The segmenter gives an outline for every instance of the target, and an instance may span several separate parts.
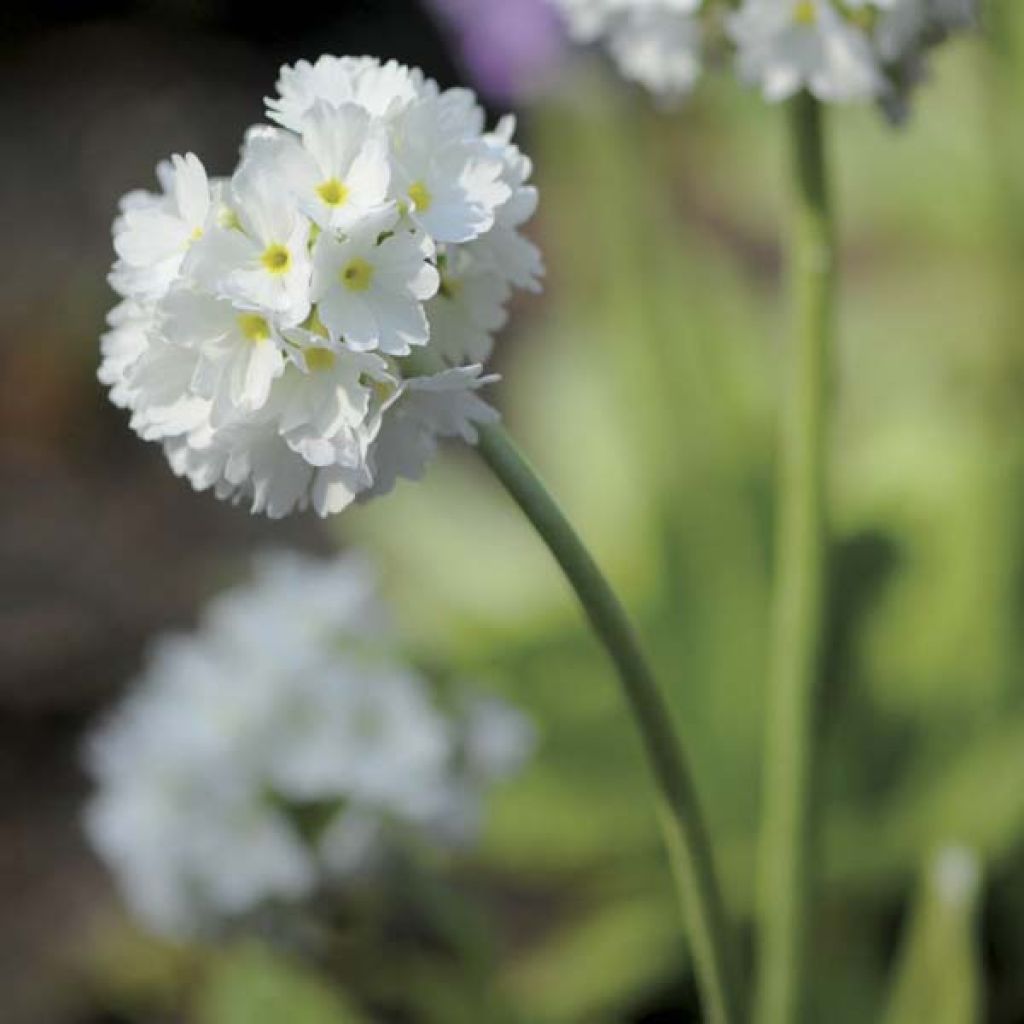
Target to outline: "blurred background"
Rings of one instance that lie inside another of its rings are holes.
[[[778,365],[785,325],[780,246],[786,196],[781,115],[724,76],[709,77],[686,107],[666,112],[617,80],[597,55],[570,51],[543,0],[388,0],[276,6],[193,0],[34,2],[0,12],[0,110],[9,125],[0,162],[0,218],[7,238],[0,294],[0,1014],[10,1024],[423,1021],[644,1022],[698,1018],[638,747],[608,668],[543,550],[468,451],[451,450],[424,482],[326,524],[308,516],[271,524],[191,491],[168,472],[158,447],[138,442],[95,379],[116,199],[132,187],[154,187],[153,166],[170,152],[195,151],[215,174],[230,169],[244,127],[259,120],[280,64],[325,53],[369,53],[420,65],[443,83],[476,86],[494,114],[515,109],[543,198],[531,230],[549,262],[545,296],[521,301],[498,348],[498,405],[634,609],[692,751],[738,922],[749,924],[758,802]],[[991,8],[987,33],[941,48],[907,129],[893,132],[872,109],[836,112],[832,126],[845,270],[834,448],[835,582],[823,723],[824,889],[817,913],[816,1020],[1024,1022],[1024,483],[1022,281],[1024,266],[1024,10],[1009,0]],[[194,621],[204,600],[244,572],[252,551],[270,544],[324,552],[356,543],[375,553],[409,638],[433,658],[510,696],[536,720],[543,742],[527,773],[492,802],[484,847],[451,872],[452,891],[490,934],[485,975],[469,983],[445,944],[384,940],[370,969],[342,979],[343,1005],[330,979],[250,942],[203,950],[164,945],[134,929],[81,833],[81,734],[132,680],[148,638]],[[982,877],[980,887],[950,884],[949,848]]]

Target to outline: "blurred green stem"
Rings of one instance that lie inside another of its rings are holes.
[[[670,861],[680,894],[707,1021],[711,1024],[740,1024],[740,1000],[724,907],[713,864],[711,846],[687,763],[673,728],[669,712],[626,614],[603,574],[532,467],[500,426],[488,425],[480,428],[479,453],[543,539],[573,588],[597,636],[612,659],[641,734],[660,793],[659,809]]]
[[[826,167],[823,108],[806,92],[792,100],[788,109],[794,195],[790,267],[795,322],[793,344],[787,358],[781,424],[776,545],[776,584],[772,662],[768,696],[760,873],[759,965],[756,1016],[758,1024],[798,1024],[806,1018],[808,922],[813,891],[813,785],[816,774],[816,734],[826,595],[826,408],[833,323],[835,256]]]

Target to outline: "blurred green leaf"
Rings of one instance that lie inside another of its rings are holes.
[[[975,932],[980,868],[973,854],[962,847],[946,847],[938,852],[929,865],[905,935],[884,1024],[978,1024],[983,1020],[983,997],[980,964]]]
[[[246,944],[213,959],[197,1000],[196,1017],[198,1024],[309,1024],[366,1024],[367,1019],[355,1010],[340,993],[330,988],[324,980],[256,944]]]

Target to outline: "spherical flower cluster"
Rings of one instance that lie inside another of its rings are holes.
[[[375,866],[410,837],[444,846],[469,843],[477,831],[483,794],[487,785],[516,771],[533,746],[533,730],[520,714],[498,700],[451,695],[443,707],[426,678],[393,654],[393,638],[366,563],[349,557],[325,564],[294,555],[278,554],[262,559],[253,583],[217,598],[196,634],[166,639],[156,646],[137,688],[87,742],[87,763],[98,788],[86,812],[86,827],[93,844],[113,870],[131,908],[147,926],[163,934],[188,936],[226,927],[267,908],[292,905]]]
[[[804,88],[825,103],[877,99],[893,117],[903,114],[908,89],[921,78],[925,53],[950,33],[975,24],[977,0],[743,0],[736,11],[723,0],[556,0],[566,17],[571,32],[582,42],[604,39],[623,74],[665,97],[677,97],[690,91],[698,78],[706,53],[717,51],[723,41],[734,48],[737,72],[743,80],[759,88],[768,101],[783,101]]]
[[[442,436],[476,440],[476,424],[496,417],[476,392],[491,379],[482,373],[513,288],[537,289],[543,268],[538,250],[519,232],[537,207],[530,162],[511,141],[515,123],[508,117],[489,133],[473,93],[463,89],[443,90],[416,70],[371,58],[325,57],[283,68],[267,114],[276,124],[249,129],[237,168],[229,179],[210,179],[196,155],[175,156],[157,169],[162,193],[133,192],[123,198],[113,233],[117,257],[109,281],[124,300],[110,314],[99,375],[115,403],[130,410],[132,427],[145,439],[161,442],[174,472],[274,518],[311,505],[321,516],[341,511],[355,498],[388,491],[398,477],[419,477]]]

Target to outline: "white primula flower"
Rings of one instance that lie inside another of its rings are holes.
[[[458,91],[447,104],[443,98],[426,98],[409,107],[392,129],[391,140],[396,191],[402,197],[412,221],[438,242],[466,242],[487,232],[494,224],[495,210],[510,198],[510,189],[502,179],[502,164],[483,143],[479,132],[471,133],[478,120],[476,106],[465,103],[465,91]]]
[[[176,157],[157,169],[164,194],[133,193],[124,198],[114,230],[118,258],[109,279],[125,300],[110,315],[98,375],[141,437],[161,443],[173,471],[196,487],[274,518],[310,507],[323,517],[392,487],[407,468],[418,477],[443,436],[477,437],[473,425],[496,415],[475,393],[489,378],[478,364],[490,354],[514,287],[537,290],[544,269],[539,251],[521,232],[537,206],[531,163],[512,142],[514,121],[507,117],[490,133],[472,91],[440,88],[416,69],[367,57],[325,57],[283,68],[267,113],[279,126],[257,125],[246,133],[239,165],[229,177],[208,179],[196,156]],[[423,365],[442,368],[433,376],[406,364],[422,348]]]
[[[288,133],[266,128],[255,129],[247,138],[243,161],[262,168],[271,177],[280,176],[295,196],[301,207],[319,228],[343,232],[358,225],[361,219],[378,212],[386,205],[390,178],[389,153],[384,129],[362,108],[350,102],[335,108],[323,101],[317,101],[302,118],[300,140]]]
[[[486,787],[518,770],[532,747],[532,729],[522,716],[495,699],[464,701],[465,712],[443,706],[431,681],[398,658],[386,611],[381,607],[371,569],[364,559],[350,557],[327,562],[276,552],[259,560],[254,581],[216,598],[195,634],[160,641],[131,695],[89,739],[85,756],[97,789],[84,815],[89,838],[115,875],[130,907],[151,930],[177,936],[211,933],[239,924],[269,905],[317,910],[310,898],[361,872],[385,869],[390,849],[401,849],[407,835],[442,846],[474,840]]]
[[[368,218],[342,239],[324,232],[315,245],[311,296],[318,305],[320,319],[335,339],[343,338],[352,349],[363,351],[375,349],[390,355],[408,355],[413,345],[425,345],[429,337],[429,329],[422,303],[434,295],[439,285],[439,276],[435,266],[427,261],[435,254],[429,235],[411,232],[397,224],[397,208],[385,215]]]
[[[482,376],[481,365],[460,366],[435,375],[406,379],[388,404],[380,432],[369,452],[373,475],[373,494],[380,495],[391,490],[399,478],[419,480],[436,452],[438,438],[458,436],[472,445],[477,441],[476,424],[496,421],[498,414],[477,395],[476,391],[496,378]]]
[[[467,250],[487,269],[502,276],[514,287],[539,293],[544,272],[544,265],[539,249],[518,230],[535,214],[539,198],[536,188],[528,183],[532,173],[532,162],[512,141],[516,124],[513,115],[503,117],[493,132],[484,136],[484,142],[503,164],[503,178],[510,191],[509,199],[496,210],[494,227],[484,235],[468,244]]]
[[[295,132],[301,131],[302,119],[318,100],[335,107],[348,103],[356,103],[372,115],[385,120],[396,116],[405,108],[423,95],[437,93],[436,84],[426,79],[421,71],[404,66],[393,60],[383,64],[371,57],[338,57],[323,55],[313,64],[300,60],[293,66],[282,66],[277,84],[279,96],[267,99],[268,117]]]
[[[737,67],[741,78],[759,87],[767,100],[775,102],[788,98],[805,88],[822,101],[839,102],[871,98],[879,95],[883,87],[883,79],[866,34],[842,16],[830,0],[744,0],[740,10],[728,20],[730,34],[737,47]]]
[[[175,155],[157,168],[157,174],[165,193],[159,196],[143,192],[130,193],[121,201],[121,213],[114,225],[114,246],[119,258],[110,275],[110,283],[122,295],[142,299],[157,299],[166,293],[177,276],[183,259],[191,244],[202,236],[210,210],[210,187],[205,170],[197,157],[190,153],[183,157]]]
[[[490,356],[493,343],[493,334],[503,326],[507,318],[506,306],[511,290],[507,281],[461,247],[449,246],[445,250],[441,273],[441,282],[437,294],[425,307],[437,351],[449,361],[456,364],[465,361],[482,362]]]
[[[130,405],[132,412],[131,427],[145,440],[161,440],[184,436],[201,431],[208,424],[211,407],[210,401],[194,392],[191,387],[198,365],[198,352],[172,344],[158,336],[151,337],[145,350],[131,365],[126,373],[127,389],[132,397]]]
[[[212,232],[196,245],[196,274],[201,265],[206,284],[213,292],[274,316],[286,327],[300,323],[310,312],[309,286],[310,266],[308,246],[310,223],[300,212],[295,201],[267,168],[255,161],[243,163],[232,179],[233,208],[237,216],[237,224]]]
[[[281,341],[269,317],[224,300],[187,289],[177,289],[160,304],[163,334],[172,345],[196,352],[198,357],[191,385],[194,394],[211,401],[211,424],[215,427],[231,421],[238,413],[246,414],[261,410],[268,401],[273,383],[283,372],[285,364]]]
[[[128,299],[121,302],[110,311],[107,318],[109,330],[101,336],[101,363],[97,374],[98,380],[110,388],[110,400],[119,407],[130,407],[133,400],[134,390],[128,382],[128,370],[150,345],[149,334],[154,326],[154,310],[147,304]]]
[[[923,78],[923,54],[955,30],[971,27],[977,22],[977,0],[738,0],[736,11],[725,16],[727,34],[735,49],[735,66],[741,79],[759,88],[768,101],[778,102],[806,89],[823,102],[879,100],[888,113],[905,108],[907,92]],[[554,0],[564,14],[571,34],[580,42],[603,41],[625,77],[640,82],[660,97],[673,99],[690,92],[700,72],[706,34],[713,49],[719,48],[718,13],[728,11],[730,3],[704,3],[700,0]]]
[[[700,73],[702,64],[703,32],[698,16],[702,0],[556,0],[565,18],[571,34],[580,42],[592,42],[602,38],[622,74],[658,95],[671,99],[680,97],[691,91]]]
[[[354,467],[364,464],[368,445],[373,439],[377,430],[368,426],[371,421],[379,423],[379,409],[370,410],[375,387],[394,388],[398,382],[388,374],[386,361],[374,354],[322,346],[307,345],[300,353],[301,368],[292,368],[279,391],[279,430],[288,445],[314,466],[346,465]]]
[[[684,96],[692,90],[700,74],[702,65],[702,29],[697,19],[690,16],[699,3],[651,3],[626,11],[609,32],[608,47],[624,77],[641,84],[654,93],[669,98]]]

